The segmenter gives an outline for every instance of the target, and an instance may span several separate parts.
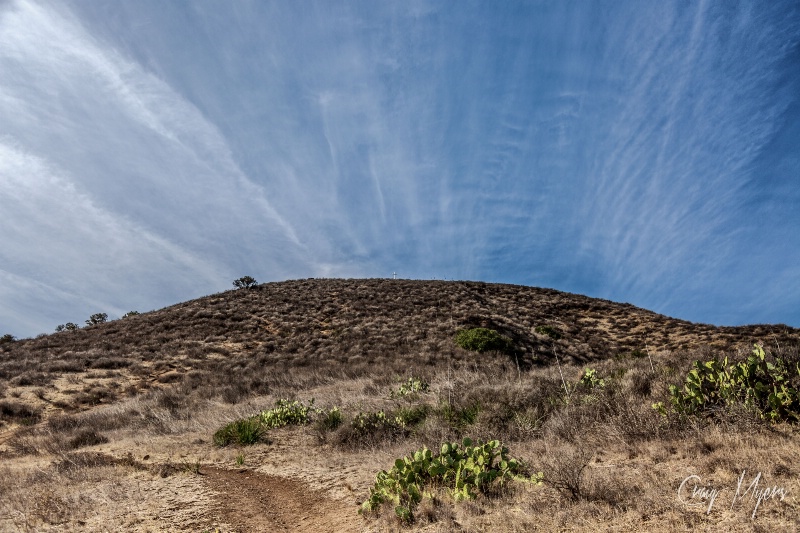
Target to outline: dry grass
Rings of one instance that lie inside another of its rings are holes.
[[[376,280],[304,280],[224,293],[93,327],[0,345],[0,530],[199,530],[218,526],[210,504],[217,497],[201,476],[203,464],[237,469],[239,463],[267,474],[298,478],[355,508],[368,494],[376,472],[413,449],[459,438],[500,439],[547,480],[541,488],[516,484],[457,506],[445,493],[419,507],[414,531],[685,530],[800,530],[797,502],[800,448],[794,427],[770,427],[749,413],[729,408],[709,420],[662,418],[650,406],[666,398],[669,383],[679,383],[693,360],[721,354],[745,355],[755,341],[765,343],[772,353],[797,361],[800,331],[784,326],[718,328],[675,320],[629,306],[541,289],[479,283]],[[314,399],[318,408],[340,407],[344,424],[334,429],[313,425],[270,431],[270,443],[242,449],[214,448],[210,436],[223,424],[270,407],[280,398]],[[458,329],[475,326],[492,327],[514,340],[517,354],[476,354],[459,349],[452,340]],[[749,501],[728,508],[741,472],[762,473],[762,485],[785,487],[787,499],[762,503],[754,521]],[[680,503],[676,494],[682,480],[693,473],[724,492],[711,513]],[[411,416],[409,425],[358,431],[351,422],[361,413]],[[393,530],[401,527],[390,511],[361,522],[364,530]],[[427,391],[406,396],[392,395],[412,375],[430,384]],[[606,380],[606,387],[590,389],[576,385],[587,365]]]

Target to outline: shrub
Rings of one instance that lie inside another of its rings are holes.
[[[260,417],[255,416],[249,418],[236,420],[228,424],[214,433],[213,438],[214,445],[221,447],[232,444],[243,445],[241,446],[255,444],[263,439],[265,435],[265,430]]]
[[[127,318],[139,315],[140,313],[137,311],[133,310],[126,313],[121,317],[123,318]]]
[[[423,422],[424,422],[428,414],[428,406],[422,405],[418,406],[398,409],[394,415],[394,422],[403,429],[410,427],[417,426]]]
[[[785,360],[779,358],[773,363],[766,360],[765,353],[761,346],[757,345],[747,360],[734,364],[729,364],[727,356],[722,362],[716,359],[704,362],[696,361],[686,377],[684,386],[680,388],[674,384],[670,386],[670,400],[675,412],[684,415],[693,415],[710,412],[716,408],[740,404],[746,408],[755,412],[763,419],[773,422],[785,421],[796,423],[800,420],[800,392],[791,381],[800,379],[800,363],[795,363],[793,370]],[[661,402],[652,406],[666,415],[666,408]]]
[[[89,319],[85,321],[86,325],[89,326],[105,323],[108,317],[106,313],[97,313],[91,315]]]
[[[479,403],[475,402],[468,405],[462,406],[458,406],[448,403],[442,403],[439,410],[440,415],[452,428],[457,430],[462,429],[475,423],[479,414],[481,409]]]
[[[513,346],[511,339],[502,335],[494,330],[486,328],[473,328],[459,331],[456,335],[455,341],[457,345],[464,349],[481,353],[489,351],[496,351],[506,353],[512,352]]]
[[[108,438],[92,429],[86,429],[79,430],[68,442],[68,448],[73,449],[107,443],[108,442]]]
[[[18,422],[23,425],[31,425],[39,421],[41,417],[41,411],[24,403],[18,402],[11,400],[2,400],[0,403],[0,421],[6,420]]]
[[[42,372],[28,371],[16,376],[10,380],[10,383],[15,386],[43,386],[50,383],[50,376]]]
[[[315,407],[313,398],[307,406],[299,401],[291,401],[287,399],[281,399],[276,402],[275,408],[263,411],[256,415],[229,423],[214,434],[213,441],[218,446],[225,446],[232,443],[243,445],[253,444],[260,441],[265,440],[266,429],[283,427],[289,425],[302,425],[309,424],[315,415],[322,415],[320,422],[320,429],[334,430],[342,423],[342,416],[338,407],[334,407],[327,412]]]
[[[547,325],[538,326],[533,330],[537,333],[548,336],[555,340],[561,339],[562,335],[559,330],[551,326]]]
[[[233,285],[238,289],[246,289],[254,287],[257,285],[257,281],[253,277],[249,276],[244,276],[244,277],[237,279],[233,281]]]
[[[379,411],[375,412],[359,412],[350,423],[342,427],[335,435],[336,442],[357,447],[375,444],[384,441],[389,441],[408,436],[411,432],[425,421],[429,410],[426,405],[397,409],[399,410],[392,412]]]
[[[92,361],[89,366],[93,369],[117,369],[129,367],[132,363],[132,361],[123,357],[116,357],[112,356],[106,357],[104,356]]]
[[[592,452],[585,447],[576,447],[568,443],[562,443],[545,460],[545,474],[543,481],[571,499],[576,500],[593,500],[598,498],[592,491],[585,474],[592,457]]]
[[[541,472],[529,477],[524,476],[525,469],[521,462],[509,456],[508,449],[496,440],[474,443],[467,437],[460,443],[443,443],[440,454],[435,454],[425,447],[401,459],[397,459],[391,470],[380,472],[367,500],[362,504],[361,511],[374,511],[387,502],[395,504],[395,512],[400,521],[411,522],[414,518],[414,510],[424,497],[431,498],[434,487],[446,487],[451,496],[457,501],[474,498],[494,482],[503,483],[512,480],[523,480],[541,484],[542,476]]]
[[[0,344],[4,344],[14,342],[16,339],[13,335],[9,334],[4,334],[0,339]]]
[[[58,325],[55,329],[56,332],[69,331],[75,331],[79,329],[79,327],[77,324],[70,322],[65,323],[67,324],[62,324]]]

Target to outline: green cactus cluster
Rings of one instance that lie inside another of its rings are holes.
[[[310,423],[310,418],[309,413],[317,413],[322,411],[314,406],[314,399],[311,400],[308,405],[296,400],[281,399],[276,402],[275,408],[262,411],[259,415],[264,426],[268,428],[277,428],[289,425],[304,425]]]
[[[427,410],[424,406],[413,409],[401,409],[396,412],[387,413],[382,410],[375,412],[360,412],[352,419],[352,425],[355,430],[361,433],[371,433],[376,431],[389,429],[404,430],[407,426],[414,425],[424,420],[427,414]]]
[[[675,412],[684,415],[693,415],[710,412],[717,408],[738,403],[758,413],[760,417],[771,422],[800,422],[800,390],[796,387],[800,379],[800,363],[795,363],[794,368],[782,358],[776,358],[773,363],[767,360],[763,347],[756,345],[751,355],[744,361],[733,364],[729,362],[727,356],[722,362],[716,359],[709,361],[695,361],[692,368],[688,373],[683,387],[670,386],[670,400]],[[652,407],[666,415],[666,408],[661,402]]]
[[[338,407],[334,407],[327,411],[315,407],[313,398],[308,404],[295,400],[279,399],[273,409],[265,410],[252,416],[234,421],[220,428],[213,436],[214,444],[218,446],[226,446],[230,444],[243,445],[251,445],[265,440],[267,430],[292,425],[305,425],[311,423],[314,418],[320,419],[322,427],[332,430],[339,426],[342,422],[342,414]]]
[[[396,392],[394,391],[391,392],[391,397],[403,397],[419,393],[423,393],[429,391],[429,383],[428,383],[420,378],[414,377],[409,377],[407,381],[401,384]]]
[[[381,410],[381,411],[365,413],[360,412],[353,418],[352,425],[358,431],[366,433],[387,427],[392,427],[397,425],[391,416],[387,416],[385,412]]]
[[[493,482],[502,483],[513,480],[541,483],[544,476],[540,472],[531,476],[524,476],[525,469],[522,463],[508,455],[509,450],[497,440],[473,443],[472,439],[466,438],[460,444],[447,442],[442,444],[440,453],[435,454],[426,446],[410,455],[396,460],[391,470],[378,473],[374,487],[370,491],[370,497],[362,504],[361,512],[374,511],[386,502],[394,503],[396,514],[401,521],[410,522],[414,519],[414,510],[424,497],[433,498],[432,488],[445,487],[456,501],[474,498]]]
[[[583,373],[578,383],[587,389],[604,388],[606,384],[605,380],[599,377],[595,369],[590,368],[586,368]]]

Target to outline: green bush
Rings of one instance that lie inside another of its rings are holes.
[[[792,369],[785,360],[778,358],[773,363],[766,360],[765,353],[761,346],[756,345],[752,353],[746,361],[729,364],[727,356],[722,362],[716,359],[704,362],[695,361],[692,368],[687,374],[684,386],[680,388],[675,385],[670,385],[670,401],[675,411],[682,415],[693,415],[711,412],[715,409],[735,404],[740,404],[757,413],[763,419],[773,422],[785,421],[795,423],[800,422],[800,392],[796,386],[800,379],[800,363],[796,363]],[[661,402],[652,406],[666,415],[666,408]]]
[[[415,508],[424,497],[432,497],[432,490],[444,486],[456,501],[474,498],[494,482],[504,483],[513,479],[541,483],[543,477],[541,473],[528,477],[524,475],[525,469],[521,462],[508,455],[508,449],[496,440],[474,443],[468,437],[460,443],[444,443],[438,455],[425,447],[401,459],[397,459],[391,470],[380,472],[367,500],[362,504],[361,512],[373,511],[389,501],[394,504],[396,514],[401,521],[413,522]]]
[[[232,422],[217,431],[213,436],[213,441],[214,445],[222,447],[232,444],[241,445],[250,445],[255,444],[263,439],[265,435],[265,429],[259,416],[249,417],[251,418],[240,419]]]
[[[552,326],[546,325],[541,326],[537,326],[534,330],[536,333],[548,336],[556,340],[561,339],[562,336],[559,330]]]
[[[457,345],[464,349],[481,353],[489,351],[496,351],[506,353],[513,351],[513,344],[511,340],[494,330],[486,328],[474,328],[459,331],[456,335],[455,341]]]

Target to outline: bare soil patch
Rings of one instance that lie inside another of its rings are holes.
[[[323,492],[314,490],[301,481],[261,473],[248,469],[231,470],[214,467],[203,467],[201,473],[205,475],[205,483],[217,493],[211,514],[215,520],[228,524],[232,531],[243,533],[267,531],[282,532],[353,532],[362,530],[363,521],[354,512],[353,507],[327,497]]]

